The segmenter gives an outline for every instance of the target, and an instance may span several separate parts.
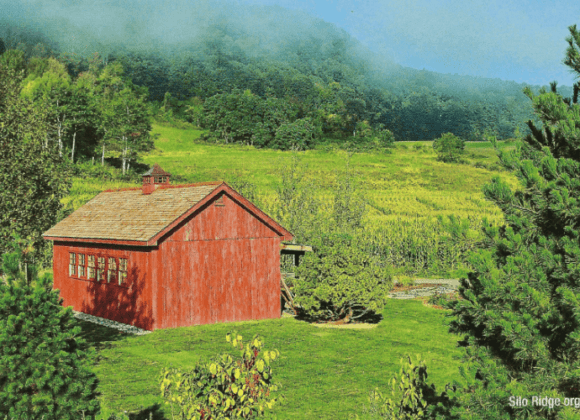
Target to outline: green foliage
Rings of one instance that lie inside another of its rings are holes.
[[[515,151],[499,153],[502,164],[515,172],[522,186],[514,191],[502,178],[496,177],[483,189],[487,198],[497,204],[505,215],[506,225],[502,227],[487,226],[484,230],[483,248],[469,257],[473,270],[460,288],[461,300],[452,303],[454,319],[451,330],[464,336],[463,344],[468,347],[467,358],[469,369],[465,374],[470,380],[469,391],[460,396],[461,407],[455,413],[461,418],[474,418],[472,412],[482,419],[509,418],[523,419],[566,418],[570,415],[570,407],[511,407],[507,396],[512,395],[527,396],[576,397],[580,384],[580,315],[579,311],[580,245],[580,180],[580,109],[576,97],[566,100],[558,94],[554,82],[551,92],[543,92],[537,96],[526,90],[544,127],[538,129],[530,120],[528,124],[532,132]],[[580,35],[573,25],[569,44],[577,49],[580,45]],[[567,58],[573,60],[574,54],[568,49]],[[580,87],[577,82],[574,88],[576,93]]]
[[[313,319],[334,321],[339,320],[346,322],[371,314],[379,314],[384,308],[387,301],[387,295],[392,286],[392,281],[389,269],[378,257],[366,254],[364,244],[347,234],[339,233],[322,234],[311,241],[313,252],[305,255],[301,264],[296,270],[296,278],[294,282],[295,301],[306,316]]]
[[[364,414],[369,414],[371,419],[400,420],[418,420],[423,419],[426,412],[427,403],[423,397],[423,390],[426,386],[427,372],[427,368],[424,361],[420,360],[420,356],[418,354],[416,361],[412,360],[411,356],[407,356],[406,360],[402,359],[400,361],[401,366],[399,374],[394,376],[390,381],[392,398],[382,394],[377,388],[370,393],[369,399],[370,405]]]
[[[408,355],[400,360],[400,370],[398,375],[394,375],[390,382],[391,388],[391,397],[380,392],[378,388],[370,392],[369,399],[369,406],[363,408],[364,415],[361,419],[376,420],[401,420],[446,419],[455,418],[450,415],[449,409],[457,405],[456,397],[457,385],[446,385],[444,393],[438,394],[434,384],[427,384],[428,373],[426,363],[417,355],[415,361]],[[355,414],[354,419],[359,420],[359,416]]]
[[[76,420],[85,415],[94,415],[99,409],[96,392],[97,379],[90,369],[95,357],[94,351],[86,348],[84,340],[79,338],[80,328],[76,323],[70,308],[62,308],[58,292],[52,290],[52,279],[50,273],[38,278],[36,268],[23,261],[21,249],[3,256],[2,267],[6,282],[0,282],[0,416],[15,419]]]
[[[24,76],[24,70],[15,73],[15,68],[21,68],[22,54],[10,50],[0,58],[0,90],[5,90],[6,94],[0,101],[0,253],[10,249],[12,233],[16,233],[22,238],[27,238],[34,250],[26,255],[27,262],[31,262],[42,253],[46,243],[41,237],[42,233],[55,224],[62,208],[60,201],[67,193],[70,183],[69,177],[70,172],[65,160],[60,156],[57,144],[46,140],[47,121],[50,110],[42,109],[19,97],[18,83]]]
[[[465,146],[465,141],[451,133],[445,133],[440,138],[433,141],[433,148],[437,154],[437,159],[443,162],[450,163],[461,163],[461,156],[464,152]]]
[[[272,148],[286,150],[292,149],[301,150],[309,149],[313,146],[316,130],[321,131],[319,127],[315,127],[311,122],[309,118],[299,119],[291,123],[283,123],[277,128],[275,136],[271,146]]]
[[[173,416],[174,408],[179,419],[211,420],[241,418],[251,419],[264,414],[266,408],[271,409],[275,404],[280,403],[280,397],[276,398],[273,394],[281,385],[273,382],[271,363],[279,358],[280,354],[278,350],[263,350],[263,340],[256,334],[249,343],[244,344],[242,336],[234,332],[227,334],[226,339],[235,348],[240,350],[240,359],[235,359],[228,354],[224,354],[207,363],[198,364],[189,372],[183,372],[175,368],[165,368],[161,374],[161,392],[167,404],[171,405]]]

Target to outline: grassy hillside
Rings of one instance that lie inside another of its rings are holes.
[[[479,220],[484,216],[499,221],[502,215],[497,208],[483,199],[481,188],[497,172],[468,165],[447,164],[436,161],[430,141],[418,142],[399,142],[392,154],[376,153],[358,153],[352,156],[350,165],[359,173],[360,187],[365,191],[371,205],[369,217],[374,223],[400,218],[434,218],[438,215],[454,214]],[[188,182],[206,181],[220,179],[227,180],[238,177],[246,178],[257,185],[259,193],[265,197],[272,195],[280,178],[279,167],[284,159],[288,159],[291,152],[276,151],[236,145],[223,146],[195,143],[202,131],[153,125],[152,135],[157,136],[155,143],[156,149],[142,160],[148,164],[159,163],[164,169]],[[316,182],[329,187],[334,183],[336,172],[344,169],[347,153],[341,150],[332,150],[327,147],[299,153],[304,163],[308,165],[308,174]],[[470,163],[491,164],[497,163],[497,156],[489,143],[467,143],[467,157]],[[515,178],[507,173],[502,174],[509,179],[515,184]]]
[[[398,142],[395,148],[386,152],[356,153],[350,157],[349,167],[355,171],[358,187],[368,201],[366,231],[378,249],[396,270],[407,275],[459,277],[465,273],[464,257],[479,237],[479,229],[484,217],[494,224],[502,224],[502,216],[498,208],[484,199],[481,187],[495,175],[500,174],[515,187],[517,181],[512,174],[499,171],[497,155],[489,143],[468,143],[465,156],[467,164],[449,164],[438,162],[429,141],[418,142]],[[236,145],[212,145],[198,140],[202,132],[192,127],[178,128],[154,124],[152,134],[155,139],[155,149],[142,158],[147,165],[157,163],[173,175],[173,183],[183,183],[222,180],[232,183],[243,181],[255,186],[257,204],[267,212],[276,207],[275,192],[281,181],[281,169],[292,159],[292,152],[280,151]],[[305,178],[306,184],[319,186],[322,194],[331,194],[336,185],[337,175],[344,170],[349,157],[347,152],[333,147],[330,141],[316,149],[298,153],[301,163],[306,166]],[[112,177],[75,179],[70,195],[64,200],[77,208],[102,190],[112,188],[135,187],[137,183],[121,182]],[[437,220],[438,216],[446,217],[454,216],[466,221],[469,230],[455,236]],[[502,148],[514,147],[512,143],[500,142]]]
[[[157,378],[162,367],[171,365],[186,368],[228,349],[224,339],[227,332],[235,328],[247,338],[258,332],[266,338],[266,348],[278,348],[283,356],[274,368],[288,401],[287,405],[276,408],[270,417],[279,419],[346,418],[350,413],[361,412],[369,391],[375,387],[386,390],[388,380],[399,368],[398,361],[403,355],[420,353],[427,361],[432,379],[439,387],[458,378],[456,337],[448,334],[444,321],[444,312],[422,306],[420,302],[390,300],[383,314],[384,320],[375,328],[362,330],[324,329],[293,319],[285,319],[202,326],[157,331],[146,336],[128,337],[91,324],[83,324],[84,335],[97,345],[101,359],[94,369],[101,381],[103,416],[126,410],[132,419],[169,418],[170,414],[159,396]],[[370,204],[366,225],[368,231],[376,230],[387,248],[416,246],[433,253],[431,238],[438,242],[441,231],[436,230],[436,216],[454,214],[468,219],[474,229],[484,216],[501,224],[500,211],[484,199],[480,188],[498,172],[515,186],[516,180],[511,174],[474,166],[495,166],[498,158],[490,144],[472,143],[467,144],[466,164],[445,164],[436,161],[430,142],[399,142],[390,153],[358,153],[351,157],[350,164],[358,173],[359,188],[363,190]],[[146,164],[158,163],[175,176],[175,183],[217,180],[245,180],[255,185],[259,201],[268,206],[281,179],[280,169],[292,152],[255,149],[251,147],[215,145],[199,142],[200,131],[190,128],[177,128],[154,125],[155,150],[142,158]],[[315,150],[299,153],[307,168],[307,179],[330,191],[335,183],[337,173],[343,170],[348,156],[346,152],[328,146]],[[76,178],[68,200],[77,207],[103,189],[136,186],[136,183]],[[503,142],[500,147],[514,147]],[[408,249],[400,254],[409,257]]]

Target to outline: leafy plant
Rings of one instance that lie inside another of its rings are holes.
[[[390,382],[391,386],[391,398],[387,395],[383,395],[377,387],[369,393],[369,407],[363,407],[364,418],[371,420],[418,420],[424,418],[425,410],[428,404],[423,398],[422,390],[425,386],[425,382],[427,377],[427,369],[424,361],[417,356],[417,361],[413,363],[411,356],[406,356],[407,364],[403,358],[400,361],[401,366],[399,375],[394,375]],[[355,414],[354,419],[360,420],[359,416]]]
[[[450,303],[460,299],[458,292],[444,293],[436,292],[430,296],[426,301],[430,304],[440,306],[444,308],[448,307]]]
[[[449,410],[457,405],[456,392],[458,388],[456,384],[452,385],[446,384],[444,392],[438,393],[434,384],[427,384],[428,373],[425,361],[421,359],[419,354],[414,360],[408,355],[400,360],[400,370],[398,375],[394,375],[390,382],[391,388],[390,397],[382,393],[376,387],[369,395],[369,407],[363,406],[363,420],[410,420],[433,419],[451,419]],[[359,414],[352,416],[356,420],[360,420]]]
[[[440,138],[433,141],[433,148],[437,154],[437,159],[443,162],[450,163],[458,163],[462,161],[461,156],[464,152],[465,146],[465,141],[451,133],[445,133]]]
[[[278,350],[269,351],[263,349],[263,340],[256,334],[249,343],[244,344],[242,336],[234,332],[226,335],[226,341],[239,350],[241,357],[237,360],[228,354],[224,354],[207,363],[198,364],[189,372],[183,372],[175,368],[165,368],[161,374],[161,392],[167,404],[171,405],[172,415],[176,411],[179,419],[212,420],[238,418],[250,419],[263,414],[266,408],[270,409],[282,400],[272,394],[280,388],[280,384],[274,383],[270,364],[279,358],[280,354]]]

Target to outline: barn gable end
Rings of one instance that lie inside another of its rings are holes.
[[[197,206],[196,210],[158,241],[157,265],[163,274],[158,275],[157,296],[162,296],[157,302],[157,313],[164,315],[159,320],[159,328],[279,317],[280,311],[280,225],[269,223],[271,219],[251,208],[251,204],[227,185],[223,188],[216,190],[211,198]]]
[[[274,228],[243,207],[238,200],[230,194],[222,192],[180,224],[174,231],[167,235],[167,241],[180,242],[203,240],[261,238],[279,238],[279,234]]]

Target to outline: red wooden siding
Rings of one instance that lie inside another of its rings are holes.
[[[227,194],[214,200],[179,226],[160,243],[158,251],[154,251],[157,270],[156,306],[157,320],[156,328],[162,328],[243,320],[275,318],[280,316],[280,269],[279,260],[280,238],[278,234],[242,207]]]
[[[65,306],[72,306],[75,310],[143,328],[147,330],[222,322],[275,318],[280,317],[280,241],[291,237],[290,233],[266,216],[225,185],[220,191],[213,190],[200,202],[176,219],[151,239],[140,242],[143,246],[115,244],[114,240],[73,238],[64,236],[60,239],[47,236],[54,241],[54,288],[59,290]],[[128,262],[127,284],[101,282],[69,275],[69,256],[70,252],[80,255],[110,258],[126,258]]]
[[[109,245],[74,244],[55,241],[54,246],[54,289],[59,289],[64,306],[72,306],[74,310],[151,330],[155,328],[151,300],[152,296],[151,277],[149,273],[149,250],[132,247],[116,247]],[[117,282],[108,283],[105,272],[105,280],[98,282],[94,279],[88,279],[86,272],[84,278],[79,278],[78,271],[75,276],[69,276],[69,256],[71,252],[76,254],[78,263],[78,255],[83,253],[88,264],[88,255],[101,256],[107,258],[114,257],[119,264],[119,258],[126,258],[128,262],[127,283],[120,286]]]

